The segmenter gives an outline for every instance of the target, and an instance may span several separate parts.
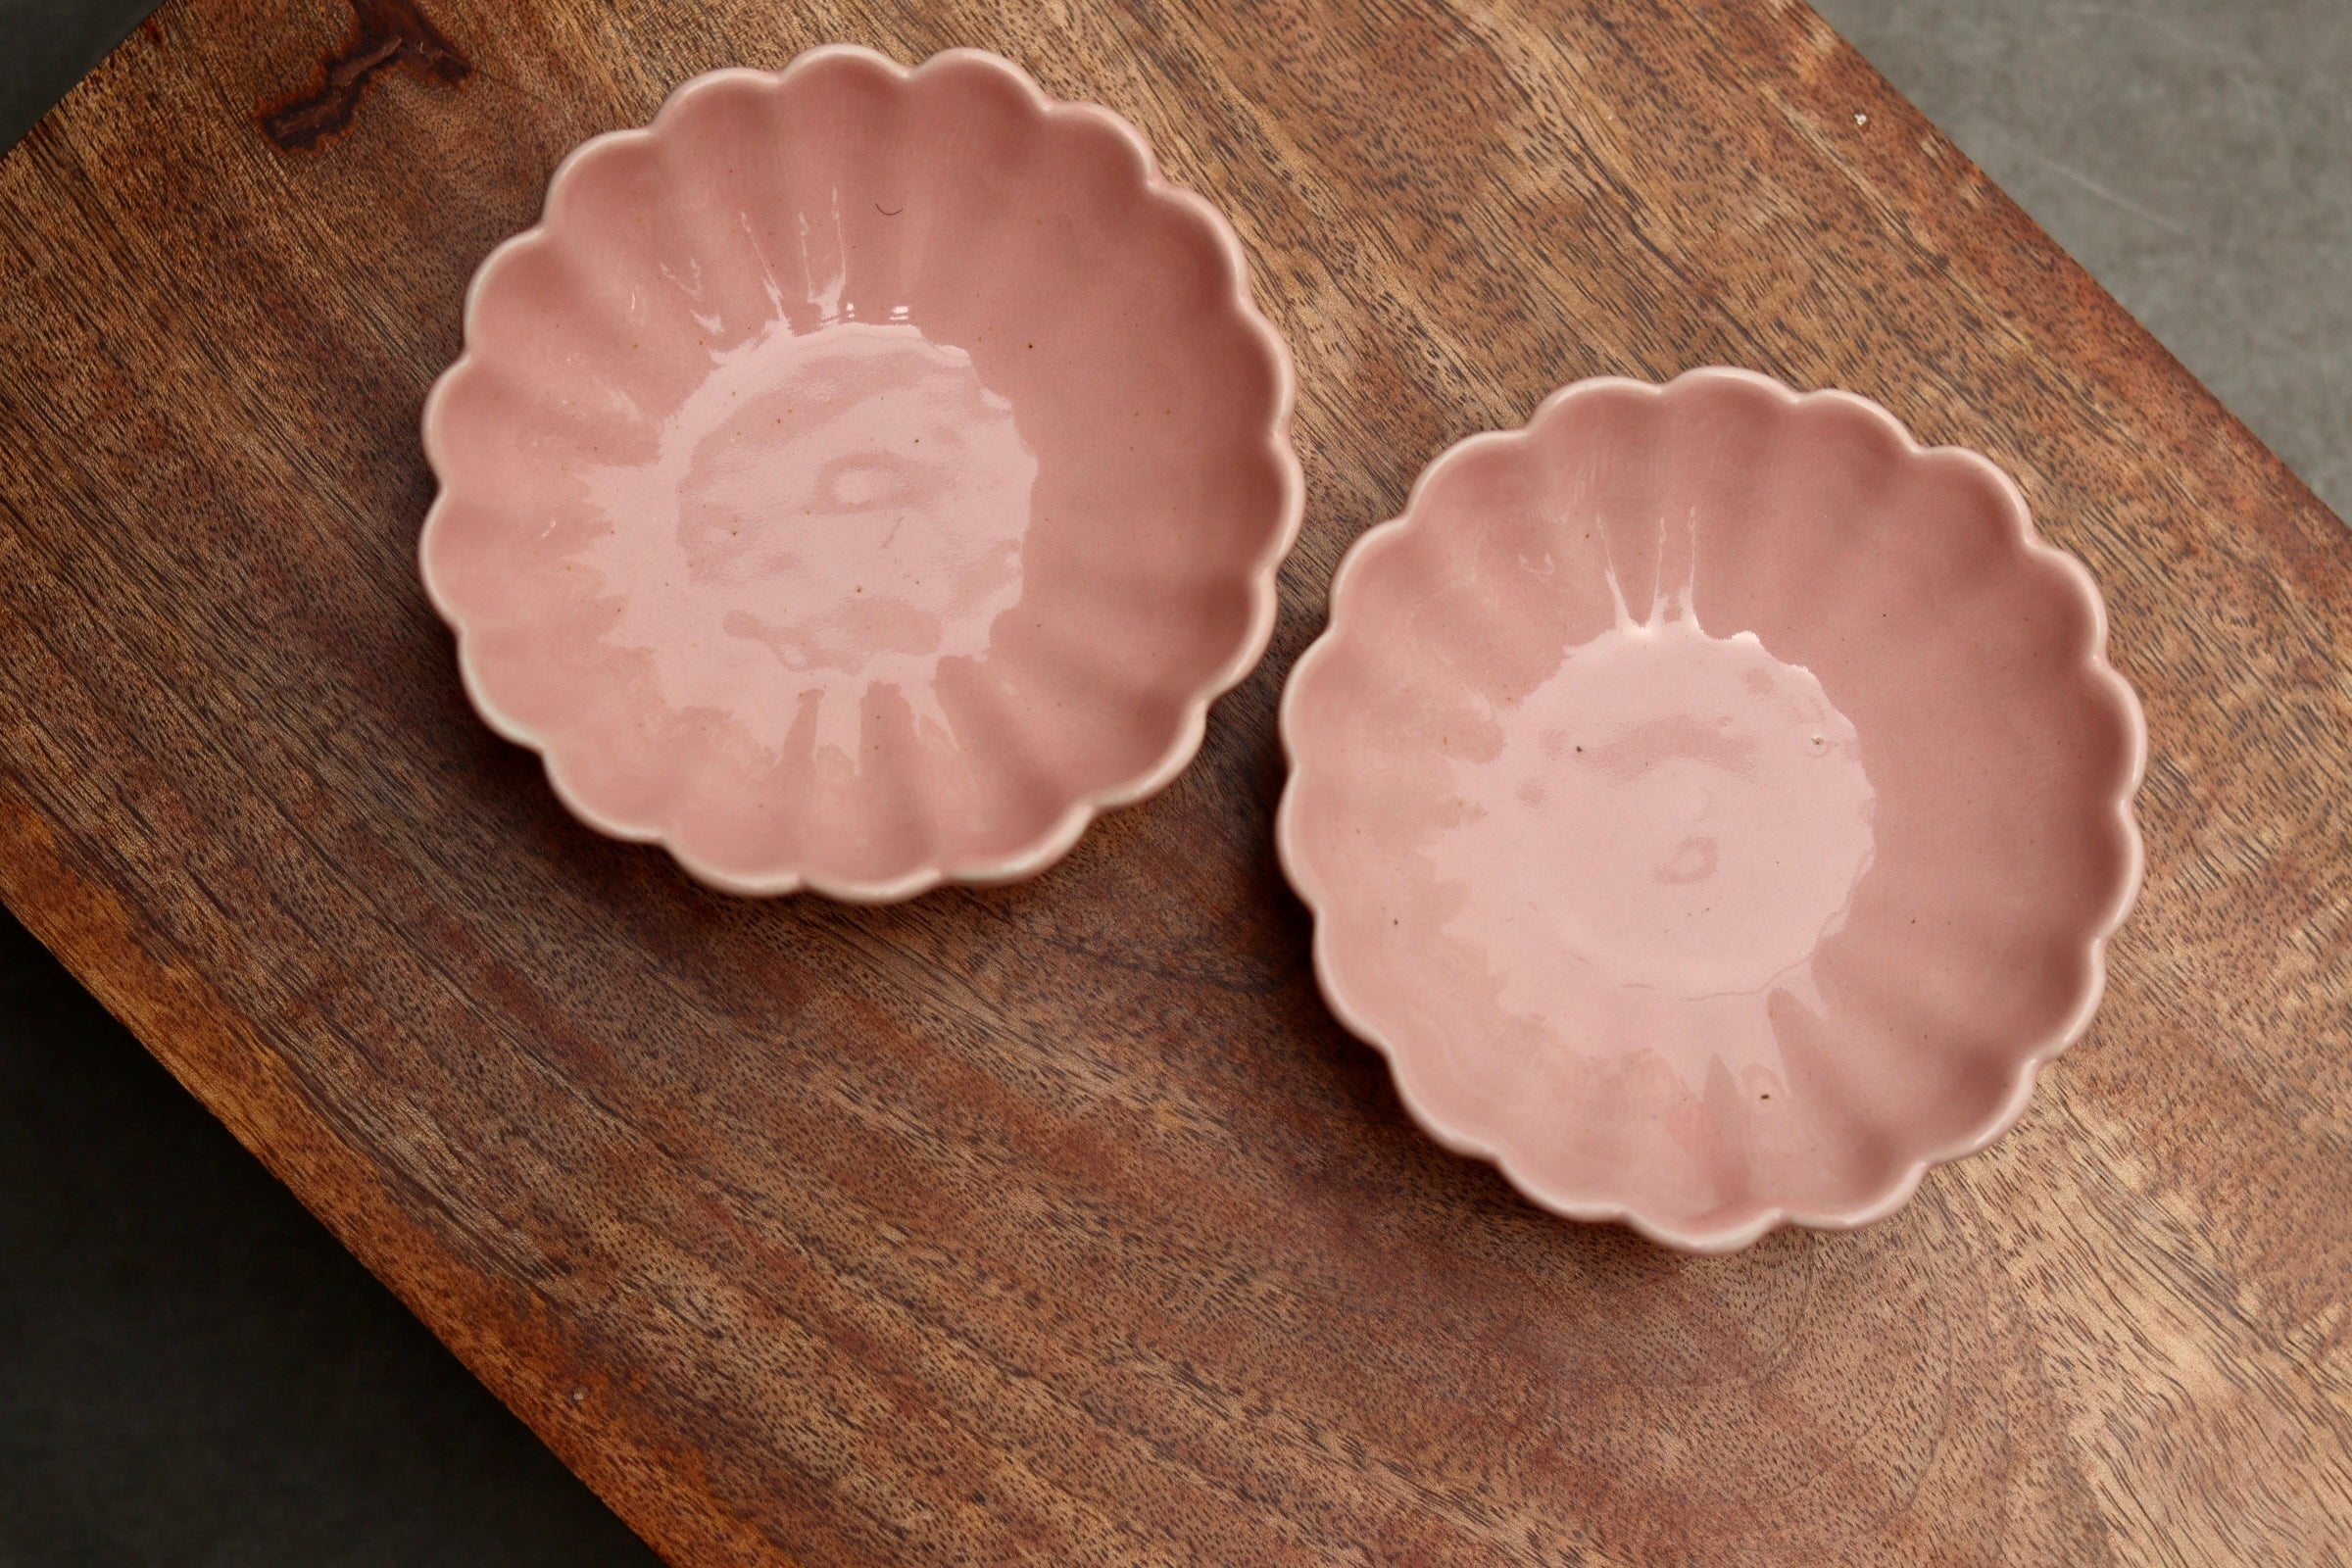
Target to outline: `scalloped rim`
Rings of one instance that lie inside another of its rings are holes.
[[[1473,433],[1446,450],[1416,479],[1401,514],[1369,529],[1350,545],[1331,580],[1327,627],[1295,663],[1280,702],[1278,726],[1289,774],[1276,816],[1276,850],[1287,878],[1314,920],[1312,962],[1319,988],[1338,1021],[1387,1058],[1399,1099],[1415,1121],[1443,1147],[1491,1163],[1530,1201],[1571,1219],[1623,1225],[1662,1246],[1692,1253],[1736,1252],[1783,1225],[1847,1231],[1884,1219],[1911,1200],[1929,1169],[1978,1152],[2016,1125],[2031,1100],[2039,1070],[2082,1038],[2105,993],[2107,945],[2136,902],[2145,871],[2144,845],[2132,808],[2146,771],[2149,743],[2144,713],[2134,691],[2106,658],[2108,619],[2096,579],[2078,558],[2046,542],[2035,529],[2025,494],[2005,470],[1973,449],[1922,446],[1887,409],[1857,394],[1834,388],[1801,394],[1773,378],[1741,368],[1707,367],[1688,370],[1663,385],[1610,375],[1580,380],[1551,392],[1517,430]],[[1679,386],[1733,381],[1768,392],[1788,410],[1802,405],[1841,407],[1864,416],[1897,438],[1910,456],[1961,461],[1992,479],[2013,520],[2022,553],[2058,568],[2075,587],[2091,631],[2083,665],[2124,715],[2132,754],[2128,781],[2112,805],[2126,847],[2126,865],[2112,902],[2087,942],[2087,978],[2064,1023],[2023,1052],[2007,1098],[1979,1128],[1914,1158],[1886,1188],[1861,1203],[1823,1211],[1774,1207],[1742,1225],[1714,1230],[1677,1226],[1630,1204],[1580,1200],[1530,1180],[1509,1152],[1434,1115],[1415,1099],[1400,1067],[1404,1054],[1349,999],[1334,977],[1325,891],[1316,885],[1298,841],[1298,782],[1306,766],[1296,738],[1298,676],[1314,662],[1331,658],[1348,582],[1373,540],[1411,527],[1424,497],[1441,471],[1478,452],[1527,443],[1536,426],[1564,416],[1574,404],[1598,397],[1634,394],[1664,400]]]
[[[539,754],[552,790],[570,813],[598,833],[625,842],[660,844],[694,880],[729,894],[767,898],[805,890],[849,903],[881,904],[905,901],[944,884],[998,884],[1035,876],[1061,858],[1098,815],[1157,794],[1188,766],[1203,742],[1209,706],[1241,683],[1265,657],[1279,611],[1278,574],[1300,530],[1304,500],[1303,472],[1291,436],[1297,390],[1295,368],[1286,343],[1254,302],[1247,254],[1229,220],[1204,197],[1163,178],[1147,138],[1122,116],[1099,104],[1053,99],[1020,65],[992,52],[969,48],[947,49],[910,68],[860,44],[828,44],[803,51],[778,72],[736,67],[701,74],[675,87],[649,124],[600,133],[575,146],[552,172],[538,220],[493,248],[473,273],[464,301],[462,352],[436,379],[424,401],[420,422],[423,451],[438,486],[416,545],[419,575],[433,608],[456,636],[461,679],[469,702],[491,730]],[[773,87],[841,60],[886,71],[902,83],[945,64],[978,65],[1016,83],[1038,118],[1081,121],[1106,128],[1125,142],[1140,159],[1146,191],[1190,213],[1215,238],[1230,272],[1232,310],[1258,341],[1275,372],[1275,402],[1266,441],[1281,481],[1280,514],[1265,554],[1250,573],[1250,620],[1234,654],[1205,680],[1187,703],[1173,739],[1152,766],[1127,780],[1082,795],[1027,846],[1002,857],[951,864],[936,854],[903,876],[885,880],[839,878],[795,869],[757,878],[736,875],[682,851],[662,827],[642,828],[614,821],[582,802],[565,779],[551,739],[501,710],[485,689],[472,660],[466,628],[434,580],[427,547],[450,496],[439,455],[440,411],[445,391],[472,359],[477,310],[486,280],[518,251],[548,238],[548,214],[573,169],[604,147],[652,140],[683,101],[715,87],[744,81]]]

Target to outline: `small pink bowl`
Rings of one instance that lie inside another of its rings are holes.
[[[424,585],[457,636],[466,690],[493,729],[542,753],[556,793],[587,824],[621,839],[662,842],[694,876],[726,891],[895,901],[948,880],[995,881],[1034,874],[1064,854],[1095,813],[1159,790],[1198,751],[1209,703],[1256,664],[1272,629],[1276,571],[1300,519],[1301,480],[1288,435],[1294,384],[1284,346],[1251,304],[1239,240],[1205,201],[1161,182],[1140,134],[1106,109],[1052,102],[1008,61],[956,49],[911,72],[862,48],[829,47],[804,54],[780,74],[722,70],[681,86],[648,128],[602,135],[574,151],[552,176],[543,220],[486,259],[466,302],[466,349],[426,401],[424,450],[442,485],[420,540]]]
[[[2131,808],[2146,754],[2138,703],[2105,659],[2101,599],[2082,565],[2038,540],[2017,487],[1977,454],[1918,447],[1884,409],[1842,391],[1799,396],[1759,374],[1703,368],[1662,387],[1600,378],[1555,392],[1522,430],[1470,437],[1427,468],[1401,515],[1360,538],[1333,580],[1329,628],[1296,665],[1280,712],[1292,769],[1276,831],[1287,874],[1315,916],[1315,968],[1336,1015],[1388,1056],[1405,1105],[1441,1143],[1494,1161],[1533,1200],[1576,1219],[1620,1220],[1669,1247],[1733,1250],[1783,1222],[1843,1229],[1885,1216],[1908,1199],[1928,1166],[1981,1150],[2022,1114],[2037,1068],[2082,1035],[2101,994],[2104,946],[2135,897],[2142,854]]]

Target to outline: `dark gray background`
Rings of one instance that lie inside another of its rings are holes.
[[[402,1568],[643,1565],[655,1560],[13,922],[0,913],[0,1568]],[[2352,0],[2129,0],[2107,5],[2000,0],[1815,0],[1819,8],[2340,512],[2352,508]],[[0,0],[0,147],[17,136],[145,13],[138,0]]]

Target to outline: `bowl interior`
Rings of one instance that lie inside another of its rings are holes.
[[[1022,855],[1089,797],[1113,797],[1158,770],[1262,631],[1258,582],[1278,552],[1289,492],[1276,431],[1283,400],[1278,357],[1248,311],[1234,247],[1199,203],[1153,181],[1140,140],[1106,112],[1046,104],[1015,71],[981,56],[947,56],[910,74],[862,52],[831,52],[778,76],[727,72],[683,88],[650,130],[593,142],[557,175],[543,226],[487,265],[468,309],[468,354],[436,397],[432,446],[446,495],[425,549],[434,593],[466,630],[472,687],[508,730],[547,749],[560,788],[600,826],[669,840],[691,863],[745,882],[795,874],[885,882],[927,866],[971,870]]]
[[[1407,1101],[1447,1143],[1495,1156],[1531,1194],[1573,1212],[1629,1213],[1670,1238],[1740,1239],[1782,1214],[1846,1224],[1900,1199],[1923,1161],[1964,1152],[2015,1116],[2035,1061],[2079,1031],[2097,993],[2097,943],[2119,918],[2137,865],[2127,810],[2140,744],[2129,696],[2099,657],[2100,613],[2085,572],[2033,540],[2014,489],[1981,458],[1914,447],[1883,412],[1842,394],[1797,399],[1761,378],[1725,373],[1655,388],[1603,382],[1557,400],[1524,432],[1473,440],[1432,468],[1403,521],[1369,537],[1342,570],[1328,638],[1302,662],[1285,705],[1297,773],[1283,810],[1286,859],[1316,909],[1324,978],[1347,1021],[1390,1051]]]

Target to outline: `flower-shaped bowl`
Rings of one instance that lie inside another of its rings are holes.
[[[1293,384],[1285,348],[1251,304],[1239,240],[1206,202],[1160,180],[1141,135],[1106,109],[1050,101],[1008,61],[957,49],[909,71],[864,49],[828,46],[776,73],[721,70],[678,88],[649,127],[596,137],[557,169],[541,220],[484,261],[466,302],[466,348],[426,402],[423,445],[441,485],[419,547],[426,590],[458,635],[466,690],[494,729],[542,753],[553,787],[575,814],[609,835],[664,844],[694,876],[727,891],[902,899],[945,880],[995,881],[1036,873],[1065,852],[1095,813],[1163,787],[1197,752],[1208,704],[1257,662],[1272,629],[1276,571],[1298,529],[1302,486],[1288,435]]]
[[[2137,701],[2105,660],[2103,606],[2087,570],[2038,539],[2017,487],[1977,454],[1916,446],[1886,411],[1841,391],[1800,395],[1752,372],[1705,368],[1659,386],[1607,378],[1563,388],[1520,430],[1470,437],[1427,468],[1401,516],[1367,532],[1334,577],[1328,629],[1296,665],[1280,714],[1292,770],[1277,821],[1282,863],[1314,917],[1315,969],[1339,1019],[1387,1055],[1405,1105],[1443,1145],[1493,1160],[1532,1200],[1573,1218],[1619,1221],[1689,1250],[1731,1250],[1783,1222],[1842,1229],[1883,1217],[1906,1200],[1928,1166],[1980,1150],[2022,1114],[2037,1069],[2084,1030],[2102,989],[2103,950],[2137,891],[2142,855],[2131,809],[2146,752]]]

